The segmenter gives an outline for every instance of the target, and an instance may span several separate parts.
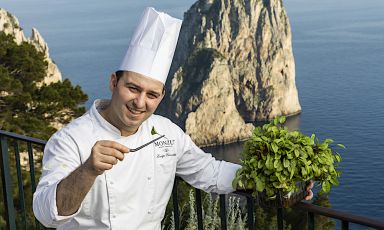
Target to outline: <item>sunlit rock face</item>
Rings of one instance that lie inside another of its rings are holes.
[[[40,34],[37,29],[33,28],[32,33],[30,38],[26,38],[26,37],[21,27],[17,18],[5,10],[0,7],[0,31],[2,31],[6,34],[10,34],[15,37],[14,41],[18,44],[20,44],[23,42],[27,42],[35,46],[37,50],[45,55],[45,61],[48,63],[47,74],[43,81],[37,84],[39,85],[46,84],[50,84],[54,82],[62,81],[62,76],[60,71],[57,66],[49,56],[49,49],[47,44],[43,38]]]
[[[295,67],[291,41],[291,30],[287,15],[281,0],[202,0],[197,2],[185,13],[182,27],[174,59],[166,86],[168,94],[160,107],[160,113],[167,116],[182,127],[198,145],[212,145],[232,142],[248,138],[253,127],[252,122],[271,119],[278,115],[292,115],[301,112],[295,81]]]

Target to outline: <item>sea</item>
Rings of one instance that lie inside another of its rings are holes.
[[[340,179],[340,186],[333,188],[330,194],[332,208],[354,214],[377,219],[384,220],[384,69],[384,0],[362,0],[283,0],[289,17],[292,31],[292,42],[296,68],[296,81],[302,113],[289,119],[292,125],[307,135],[315,133],[320,140],[330,138],[346,146],[345,150],[340,151],[343,160],[339,168],[343,173]],[[132,32],[144,7],[151,6],[181,19],[195,0],[164,0],[160,1],[148,0],[135,1],[131,0],[98,1],[88,0],[77,1],[61,0],[0,0],[0,6],[17,16],[25,33],[30,36],[32,27],[37,28],[48,44],[50,54],[59,67],[64,77],[70,79],[73,84],[80,85],[89,96],[89,100],[85,105],[88,109],[95,98],[109,98],[108,81],[111,73],[115,71],[124,55]],[[234,162],[239,162],[242,142],[205,149],[219,159],[223,159]],[[351,225],[349,229],[366,229],[355,225]]]

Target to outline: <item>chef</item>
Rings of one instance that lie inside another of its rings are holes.
[[[231,163],[218,161],[198,148],[182,130],[168,119],[153,114],[165,94],[164,86],[172,60],[182,21],[151,8],[146,8],[132,37],[126,54],[118,71],[111,76],[109,85],[112,95],[111,100],[96,100],[88,112],[53,135],[48,142],[44,152],[42,176],[34,195],[33,208],[36,217],[44,226],[65,229],[159,229],[172,189],[176,174],[193,186],[208,192],[227,193],[233,191],[231,183],[239,166]],[[159,137],[158,140],[134,152],[130,150]]]
[[[175,176],[179,176],[189,184],[206,192],[229,193],[233,191],[231,184],[239,165],[216,160],[209,154],[205,153],[193,143],[189,136],[169,119],[153,114],[166,93],[164,87],[175,49],[182,21],[152,8],[146,8],[132,37],[125,56],[118,71],[111,75],[109,85],[112,95],[110,100],[96,100],[88,112],[53,135],[49,140],[44,151],[42,175],[33,198],[33,209],[36,217],[44,226],[60,229],[161,229],[161,221],[164,217],[166,206],[171,194]]]

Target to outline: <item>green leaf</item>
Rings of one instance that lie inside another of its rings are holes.
[[[262,161],[260,161],[262,160],[258,161],[258,169],[264,168],[263,167],[264,165]]]
[[[278,153],[278,149],[279,149],[277,145],[275,143],[271,143],[271,146],[273,150],[273,152]]]
[[[336,186],[340,185],[339,184],[339,180],[338,182],[337,178],[331,178],[330,182],[332,182],[330,183]]]
[[[342,144],[338,144],[336,145],[342,148],[345,149],[347,148]]]
[[[294,152],[295,156],[298,157],[300,156],[300,151],[297,149],[295,149]]]
[[[279,159],[275,159],[274,162],[273,166],[274,166],[275,169],[277,169],[281,168],[282,165],[280,160]]]
[[[284,158],[283,163],[284,167],[287,168],[291,165],[290,164],[289,160],[285,159]]]
[[[238,177],[235,177],[233,181],[232,180],[232,185],[233,189],[237,190],[235,189],[237,189],[238,181],[239,180]]]
[[[278,144],[283,140],[279,138],[280,139],[275,139],[274,142]]]
[[[333,143],[333,140],[331,139],[326,139],[324,142],[324,143],[329,144]]]
[[[280,124],[284,124],[286,120],[286,118],[287,117],[283,116],[279,118],[279,122]]]
[[[297,131],[292,131],[294,132],[291,132],[292,137],[296,138],[301,134]]]
[[[314,154],[312,147],[308,146],[305,146],[306,152],[307,152],[309,156],[313,156]]]
[[[326,193],[328,193],[330,191],[330,187],[331,187],[329,182],[327,181],[323,181],[322,184],[322,189],[321,190]]]
[[[307,171],[306,171],[305,167],[301,167],[301,172],[303,176],[307,175]]]
[[[334,155],[335,159],[337,162],[341,162],[341,157],[338,153]]]
[[[301,151],[302,155],[300,156],[304,159],[308,158],[308,156],[306,152],[305,151]]]
[[[294,175],[295,171],[295,168],[292,168],[290,175],[290,179],[292,179]]]
[[[243,182],[240,180],[238,182],[239,187],[245,189]]]
[[[274,190],[268,187],[266,187],[266,192],[268,197],[271,197],[275,195],[275,194]]]
[[[316,164],[313,164],[312,167],[312,169],[317,177],[321,175],[321,173],[319,169]]]
[[[151,135],[153,135],[158,134],[154,127],[154,125],[151,130]]]
[[[250,162],[253,167],[257,167],[257,162],[256,158],[251,158]]]
[[[273,123],[275,126],[279,124],[279,119],[277,116],[273,121]]]
[[[265,188],[265,182],[258,177],[256,179],[256,190],[260,192],[262,192]]]
[[[329,145],[325,143],[321,143],[323,144],[318,145],[318,148],[322,150],[327,150],[328,146]]]
[[[255,187],[255,182],[253,180],[249,180],[247,183],[247,189],[254,189]]]
[[[272,169],[274,168],[273,161],[272,163],[272,158],[269,154],[267,157],[266,164],[267,169],[271,170]]]

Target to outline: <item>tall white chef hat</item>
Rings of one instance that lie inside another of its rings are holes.
[[[166,79],[171,65],[178,38],[182,22],[181,20],[174,18],[163,12],[157,12],[153,7],[147,7],[143,13],[140,21],[134,32],[130,42],[129,47],[121,64],[119,70],[136,72],[159,81],[165,84]]]

